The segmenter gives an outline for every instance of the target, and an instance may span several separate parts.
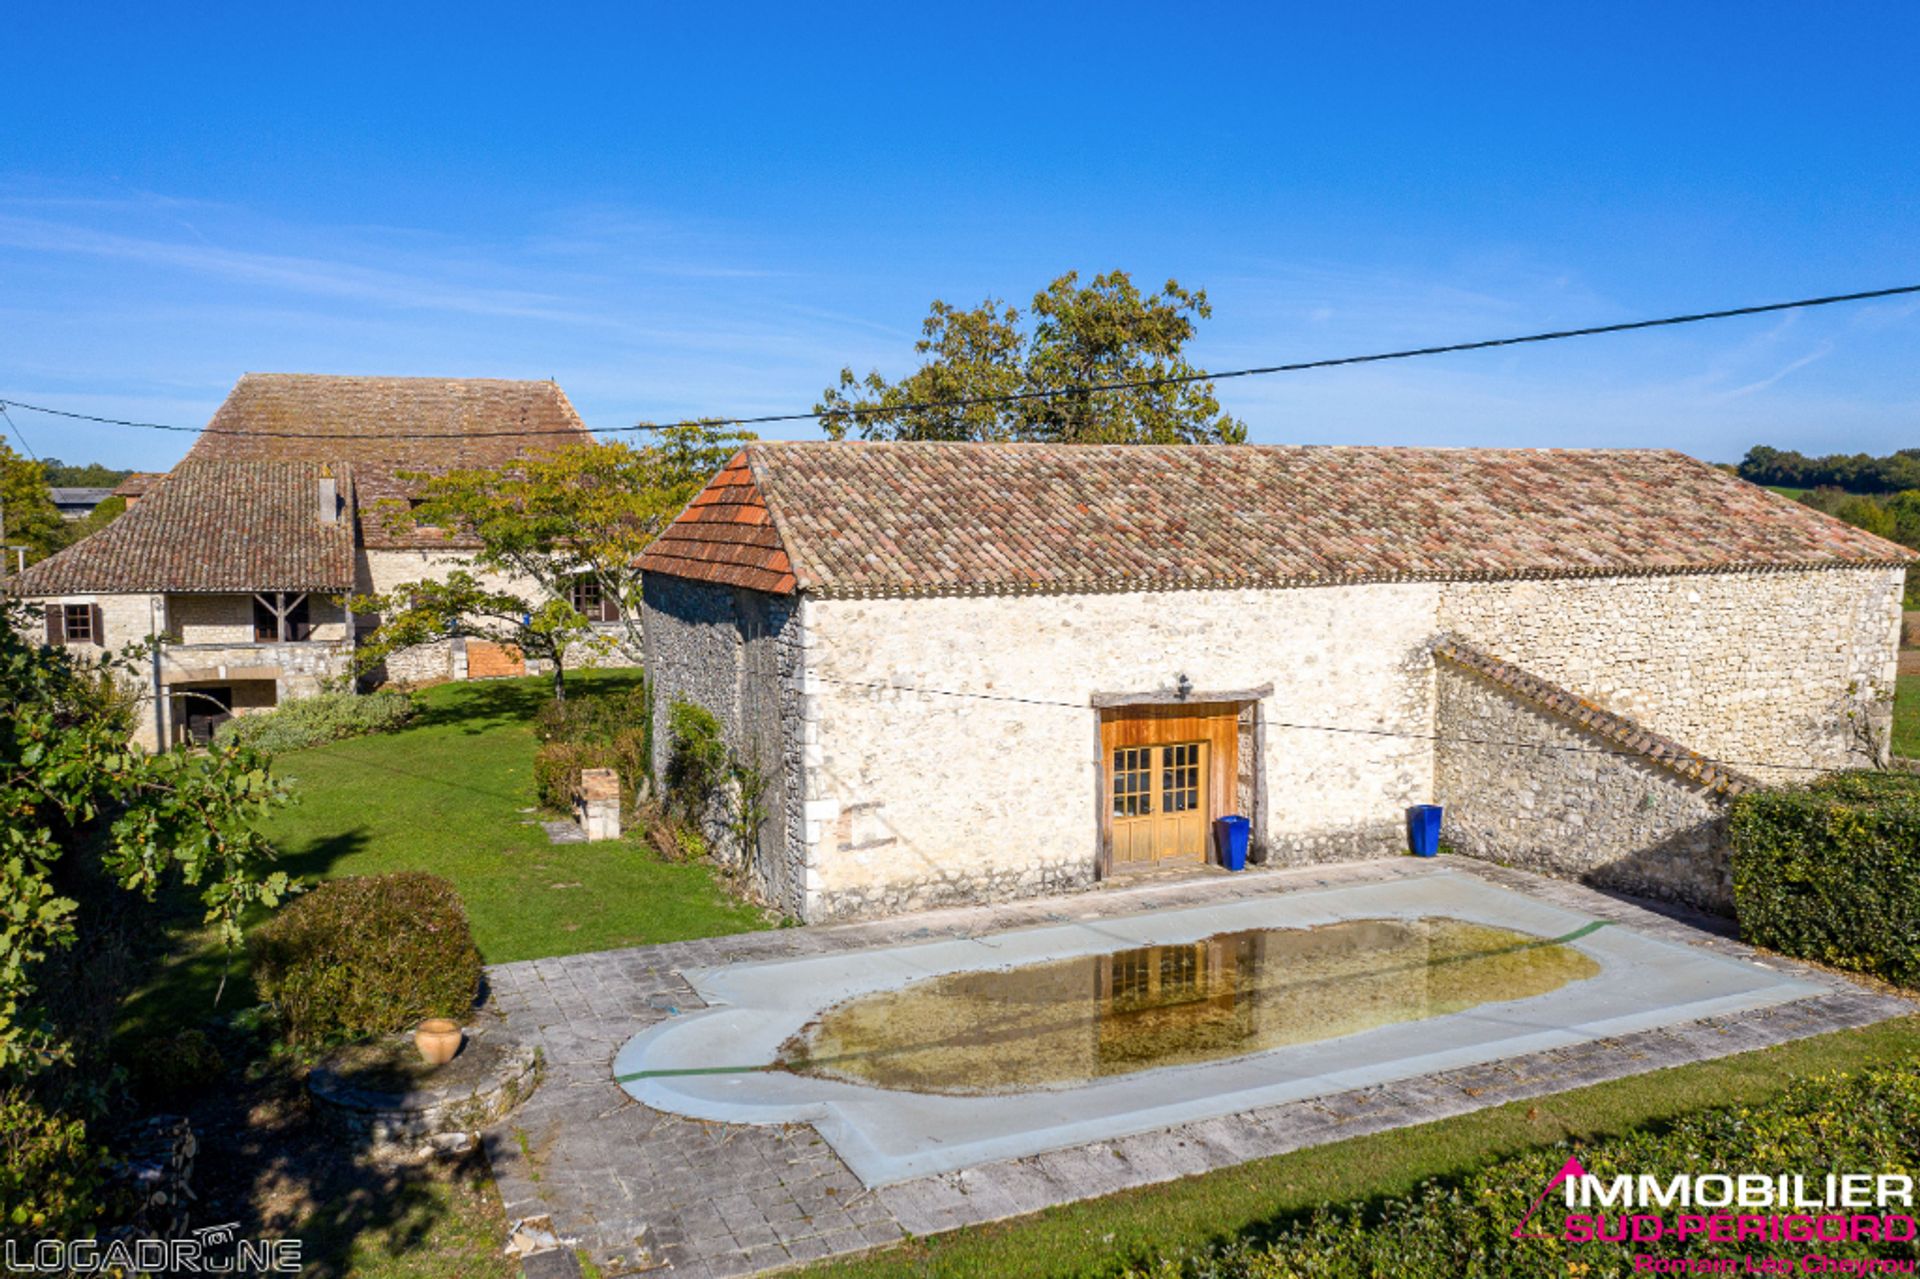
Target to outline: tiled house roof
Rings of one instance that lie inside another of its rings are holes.
[[[111,495],[126,498],[131,502],[145,495],[156,483],[165,478],[165,472],[133,472],[112,489]]]
[[[1677,452],[1641,450],[1505,450],[1272,446],[1145,446],[761,442],[749,445],[647,552],[643,569],[778,592],[794,589],[825,595],[899,595],[989,592],[1068,592],[1304,585],[1370,581],[1491,579],[1906,564],[1920,556]]]
[[[248,374],[241,377],[190,450],[189,460],[285,460],[344,461],[358,468],[425,471],[500,465],[523,453],[590,441],[591,437],[563,392],[554,382],[410,377],[362,377],[297,374]],[[391,439],[394,434],[427,435],[435,438]]]
[[[1761,787],[1758,781],[1734,769],[1711,760],[1669,738],[1645,728],[1632,719],[1606,710],[1561,686],[1531,674],[1472,645],[1456,636],[1447,635],[1434,642],[1434,655],[1483,678],[1525,702],[1565,720],[1610,743],[1621,753],[1636,756],[1729,798]]]
[[[348,590],[354,585],[353,488],[348,469],[309,461],[218,462],[188,460],[148,490],[144,498],[105,528],[29,568],[11,583],[16,594],[29,597],[81,593],[206,592],[272,590]],[[334,479],[336,516],[331,522],[322,519],[322,478]]]
[[[775,594],[791,594],[796,583],[786,550],[782,547],[743,451],[730,462],[646,551],[640,564],[643,570],[743,587]]]

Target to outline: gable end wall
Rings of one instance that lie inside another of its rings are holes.
[[[718,721],[734,756],[755,765],[767,782],[763,800],[767,813],[753,851],[743,854],[726,822],[733,796],[718,797],[703,819],[703,833],[720,862],[741,868],[755,892],[784,913],[799,915],[803,909],[804,847],[798,836],[803,807],[801,758],[808,719],[799,681],[804,664],[805,634],[799,599],[651,573],[644,577],[643,631],[653,714],[653,762],[656,777],[664,781],[671,740],[668,715],[675,700],[686,700],[708,709]]]

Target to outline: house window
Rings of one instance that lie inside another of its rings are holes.
[[[96,607],[89,604],[67,604],[62,607],[62,637],[66,643],[100,644],[101,637],[95,624]]]
[[[571,606],[590,621],[599,622],[618,621],[618,613],[611,600],[607,598],[599,582],[590,578],[575,579],[571,589]]]

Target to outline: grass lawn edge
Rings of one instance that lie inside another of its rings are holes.
[[[1270,1231],[1323,1205],[1369,1203],[1404,1194],[1426,1180],[1452,1178],[1499,1159],[1573,1140],[1585,1142],[1643,1128],[1659,1129],[1686,1112],[1765,1101],[1799,1077],[1920,1057],[1920,1012],[1882,1023],[1568,1090],[1417,1125],[1352,1138],[895,1245],[805,1269],[807,1279],[889,1279],[894,1276],[1104,1275],[1147,1257],[1176,1254]]]

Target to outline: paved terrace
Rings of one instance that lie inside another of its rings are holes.
[[[867,1188],[809,1124],[766,1126],[705,1122],[653,1110],[633,1100],[613,1080],[613,1055],[633,1034],[678,1012],[703,1006],[681,971],[992,933],[1012,928],[1117,916],[1312,889],[1386,882],[1450,869],[1654,937],[1747,959],[1756,953],[1724,936],[1725,923],[1663,907],[1658,911],[1577,885],[1459,858],[1404,858],[1151,884],[856,924],[790,929],[496,966],[489,970],[490,1010],[546,1055],[546,1081],[528,1103],[485,1141],[510,1221],[544,1219],[563,1246],[527,1257],[529,1276],[577,1275],[576,1246],[609,1276],[646,1271],[701,1278],[754,1273],[976,1224],[1329,1142],[1877,1021],[1912,1011],[1910,1004],[1772,955],[1772,968],[1818,986],[1818,995],[1754,1011],[1680,1024],[1422,1077],[1278,1104],[1224,1117]]]

